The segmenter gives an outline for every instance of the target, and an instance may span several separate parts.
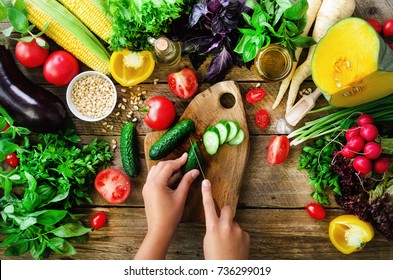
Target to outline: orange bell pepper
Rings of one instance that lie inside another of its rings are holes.
[[[371,224],[367,222],[360,220],[357,216],[353,215],[341,215],[332,220],[329,225],[329,237],[332,243],[338,250],[344,254],[350,254],[357,251],[360,251],[365,245],[368,242],[374,237],[374,230]]]
[[[112,53],[110,60],[110,71],[112,76],[120,85],[125,86],[131,86],[136,85],[142,82],[148,78],[152,73],[155,67],[155,61],[151,52],[149,51],[133,52],[127,49],[120,51],[116,51]]]

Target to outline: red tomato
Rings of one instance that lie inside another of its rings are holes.
[[[131,188],[131,184],[129,180],[126,175],[125,175],[120,171],[116,169],[112,168],[107,168],[98,173],[95,179],[94,185],[99,194],[108,202],[114,204],[118,204],[124,202],[128,197],[130,193]]]
[[[256,115],[256,122],[257,126],[261,129],[265,129],[268,125],[269,121],[269,116],[267,111],[262,109],[263,110],[259,110]]]
[[[18,41],[15,48],[15,53],[16,57],[21,64],[26,67],[31,68],[40,66],[44,63],[48,56],[49,52],[49,48],[40,46],[37,42],[36,37],[30,42],[26,42]],[[44,43],[46,43],[43,38],[38,38]]]
[[[366,19],[366,20],[376,31],[376,32],[380,34],[382,31],[382,25],[377,21],[373,19]]]
[[[91,218],[90,223],[93,228],[97,230],[101,228],[106,224],[107,218],[106,214],[102,211],[97,213]]]
[[[270,164],[280,164],[285,161],[289,153],[290,148],[290,144],[289,139],[285,136],[273,136],[268,145],[267,154],[267,159]]]
[[[181,70],[181,71],[169,74],[168,77],[168,83],[169,87],[173,93],[177,96],[181,98],[189,98],[193,96],[196,92],[198,88],[198,82],[197,77],[193,70],[189,68],[185,68]]]
[[[43,73],[46,80],[51,83],[58,86],[64,86],[68,84],[79,72],[79,66],[78,62],[74,56],[67,52],[62,50],[58,50],[51,53],[45,62],[43,69]]]
[[[15,152],[7,155],[5,160],[6,160],[7,165],[14,168],[18,166],[19,164],[19,158],[17,158],[17,156]]]
[[[175,108],[172,102],[167,98],[163,96],[156,96],[149,99],[146,103],[148,107],[148,114],[144,118],[147,125],[151,128],[155,130],[162,130],[166,129],[171,125],[175,118],[176,114]]]
[[[393,19],[388,19],[390,20],[385,21],[383,25],[383,34],[385,37],[389,37],[393,36]]]
[[[255,103],[263,99],[266,93],[263,89],[259,88],[257,88],[250,90],[246,95],[246,101],[249,103]]]
[[[326,212],[324,208],[319,204],[315,203],[310,203],[306,205],[306,210],[309,215],[313,218],[317,220],[321,220],[325,218],[326,214]]]

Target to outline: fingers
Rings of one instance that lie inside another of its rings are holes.
[[[220,220],[224,221],[225,222],[230,222],[230,224],[233,220],[233,211],[231,206],[227,205],[221,209],[220,216]]]
[[[210,181],[206,179],[202,181],[202,197],[205,215],[206,225],[206,227],[208,227],[215,223],[218,218],[216,210],[214,201],[212,196],[211,185]]]
[[[193,169],[185,174],[181,180],[176,190],[177,193],[183,197],[184,201],[186,197],[190,187],[193,181],[197,178],[200,173],[200,171],[196,169]]]
[[[182,172],[179,170],[174,173],[172,175],[169,179],[168,182],[168,186],[171,186],[177,182],[182,176]]]
[[[177,158],[177,159],[159,162],[157,166],[157,172],[158,172],[157,176],[161,176],[167,180],[171,177],[173,173],[180,169],[186,162],[188,157],[187,153],[184,153],[181,157]]]

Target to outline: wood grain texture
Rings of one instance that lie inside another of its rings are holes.
[[[180,118],[180,120],[186,119],[190,119],[194,121],[196,127],[195,132],[169,155],[162,160],[174,159],[178,157],[183,153],[189,151],[191,141],[196,140],[202,156],[201,164],[205,175],[211,182],[213,197],[219,210],[226,205],[230,205],[235,215],[241,185],[249,154],[249,135],[245,113],[241,94],[238,85],[232,81],[224,81],[216,84],[194,97]],[[207,127],[217,124],[221,120],[232,120],[236,121],[245,134],[245,139],[240,145],[232,146],[225,144],[221,146],[214,156],[207,154],[201,139]],[[183,221],[198,221],[203,219],[203,209],[200,190],[199,187],[203,176],[199,176],[199,180],[196,180],[190,189],[183,215]],[[159,162],[149,158],[149,151],[151,147],[157,140],[161,138],[164,132],[160,131],[147,133],[144,143],[145,158],[149,171],[152,166]]]

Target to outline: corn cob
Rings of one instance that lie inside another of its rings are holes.
[[[60,2],[78,18],[94,33],[103,40],[108,42],[111,34],[111,23],[108,17],[104,13],[101,7],[99,0],[57,0]]]
[[[69,11],[56,0],[24,0],[28,11],[28,20],[38,28],[42,30],[44,28],[45,24],[49,22],[49,25],[45,32],[45,34],[66,50],[73,54],[76,58],[92,69],[100,72],[104,74],[109,74],[110,72],[109,61],[110,57],[108,52],[98,39],[93,34],[88,28]]]

